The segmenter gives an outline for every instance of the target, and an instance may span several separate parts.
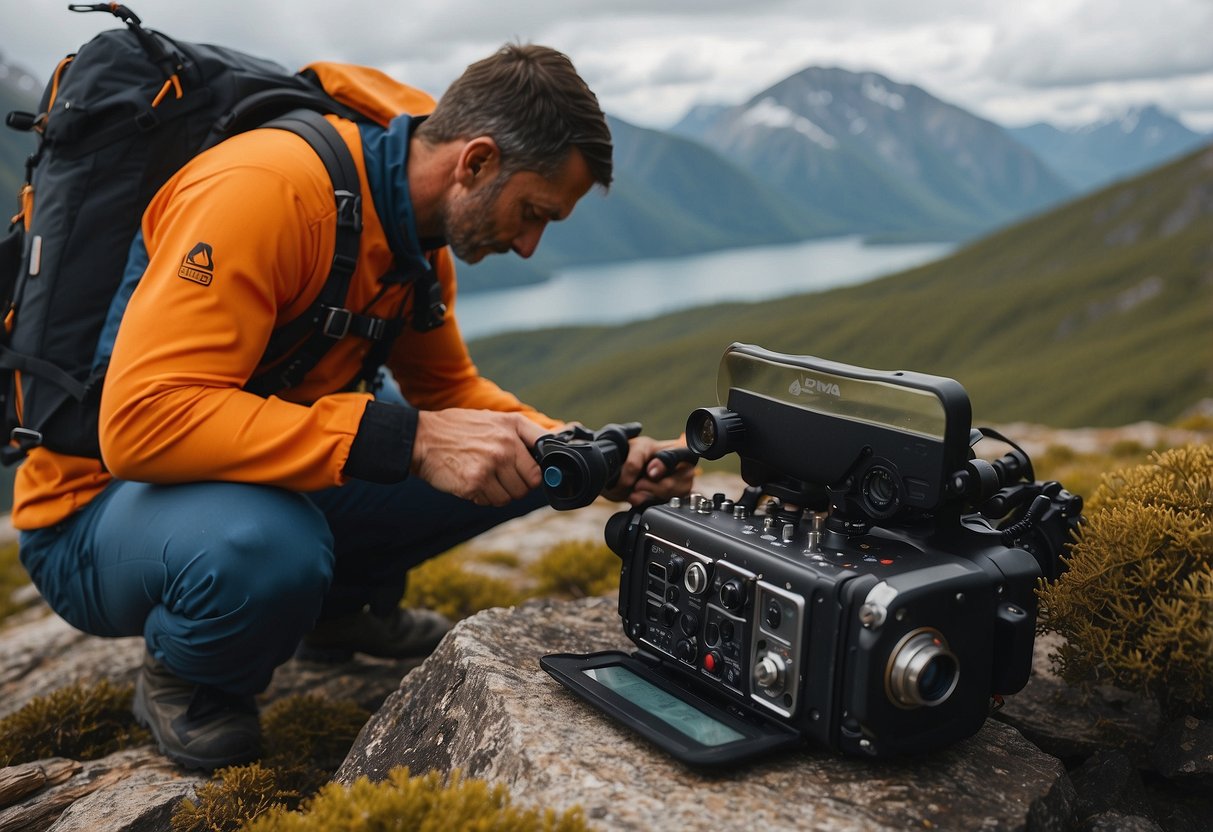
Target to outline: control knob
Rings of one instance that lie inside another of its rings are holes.
[[[730,579],[722,585],[719,591],[720,604],[727,610],[735,612],[740,611],[744,604],[745,598],[741,583],[738,579]]]
[[[694,561],[686,570],[684,578],[684,585],[687,591],[693,595],[697,595],[704,591],[708,584],[708,576],[706,568],[699,561]]]
[[[786,671],[786,666],[782,658],[776,654],[768,653],[755,664],[753,674],[755,684],[764,691],[770,694],[777,694],[783,690]]]

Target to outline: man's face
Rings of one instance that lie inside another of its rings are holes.
[[[457,257],[468,263],[477,263],[489,254],[513,251],[525,259],[533,254],[548,223],[565,219],[572,211],[576,203],[592,187],[593,179],[580,151],[573,149],[554,177],[549,179],[531,171],[522,171],[506,176],[498,174],[453,197],[447,204],[444,219],[446,240]]]

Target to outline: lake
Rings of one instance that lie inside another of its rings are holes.
[[[857,284],[935,260],[953,251],[951,243],[924,243],[889,245],[865,245],[858,235],[783,245],[735,249],[685,257],[634,261],[565,269],[545,283],[458,296],[457,311],[461,332],[469,339],[507,332],[571,325],[620,324],[694,307],[729,301],[757,301]]]

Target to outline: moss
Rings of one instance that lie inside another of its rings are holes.
[[[301,800],[298,793],[280,787],[278,771],[255,764],[218,769],[211,780],[197,787],[194,800],[184,799],[173,815],[171,825],[172,832],[234,832],[250,821],[274,809],[286,810],[297,806]]]
[[[330,830],[349,832],[400,830],[423,832],[471,832],[485,830],[500,832],[582,832],[588,828],[579,808],[559,815],[551,809],[542,811],[514,807],[505,788],[473,779],[463,779],[457,771],[448,779],[435,772],[412,778],[407,768],[398,768],[390,772],[386,781],[375,784],[361,777],[348,788],[334,783],[327,786],[298,813],[277,809],[260,816],[246,827],[249,832],[320,832]]]
[[[555,595],[577,598],[609,593],[618,590],[620,574],[620,560],[605,544],[586,541],[568,541],[554,546],[531,565],[529,571],[536,580],[536,593],[542,596]]]
[[[13,593],[30,582],[28,577],[18,558],[18,548],[15,543],[0,547],[0,622],[13,613],[18,611],[22,608],[12,601]]]
[[[133,694],[133,686],[118,686],[105,679],[95,683],[78,683],[32,700],[19,710],[0,720],[0,766],[7,766],[56,756],[79,760],[97,759],[119,750],[149,742],[151,736],[137,725],[130,711]]]
[[[522,600],[522,594],[505,581],[473,572],[465,567],[460,551],[454,551],[424,562],[409,572],[408,585],[403,604],[409,607],[425,607],[442,613],[453,620],[465,618],[483,609],[514,605]]]
[[[519,567],[521,560],[517,554],[510,552],[495,550],[478,553],[476,557],[477,562],[514,569]]]
[[[262,763],[278,772],[278,785],[306,796],[311,795],[325,783],[340,765],[370,714],[352,702],[330,702],[316,696],[292,696],[269,705],[260,717],[266,753]]]
[[[1168,715],[1209,709],[1213,704],[1213,447],[1198,444],[1151,455],[1150,462],[1105,475],[1092,503],[1099,507],[1087,513],[1087,522],[1067,556],[1068,569],[1055,584],[1039,587],[1041,630],[1061,633],[1067,640],[1057,657],[1061,677],[1074,684],[1107,683],[1154,697]]]

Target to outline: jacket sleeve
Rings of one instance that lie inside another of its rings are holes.
[[[439,328],[423,334],[407,329],[393,347],[388,363],[409,402],[420,410],[434,410],[452,407],[518,412],[545,428],[555,428],[562,423],[523,403],[515,396],[479,374],[461,334],[454,314],[456,285],[453,264],[449,250],[444,248],[434,254],[433,265],[443,290],[444,300],[449,310],[445,323]]]
[[[300,140],[285,143],[280,166],[255,164],[207,163],[205,153],[161,189],[144,215],[143,229],[150,262],[128,305],[115,345],[102,397],[100,438],[104,462],[117,477],[163,483],[210,479],[265,483],[298,490],[312,490],[343,483],[343,470],[370,397],[362,394],[329,394],[308,407],[276,397],[262,398],[241,389],[258,365],[274,325],[305,309],[323,282],[332,253],[331,228],[334,210],[326,178],[286,176],[289,165],[317,164],[311,150]]]

